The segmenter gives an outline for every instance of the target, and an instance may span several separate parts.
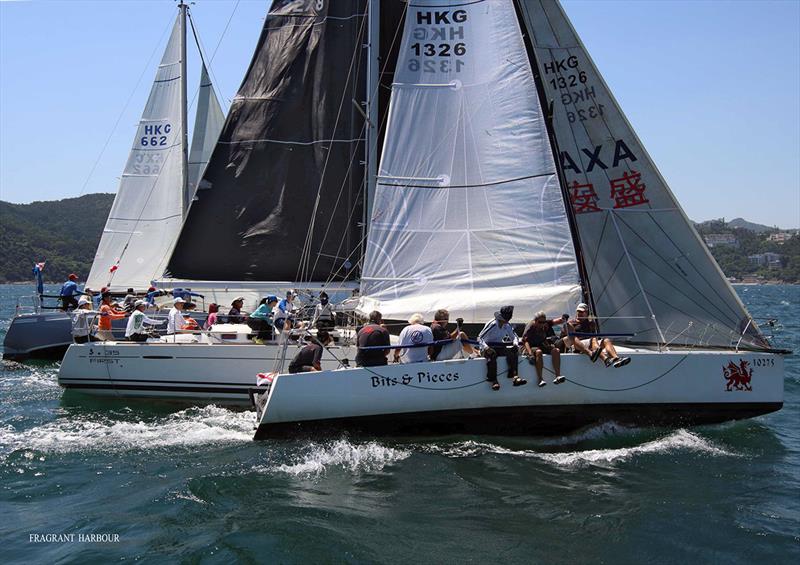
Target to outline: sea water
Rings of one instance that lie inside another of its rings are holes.
[[[786,359],[785,406],[780,412],[747,421],[692,428],[628,428],[612,422],[555,438],[454,437],[381,439],[343,434],[320,440],[252,441],[254,413],[212,406],[192,407],[148,401],[104,400],[64,393],[57,385],[57,362],[4,363],[0,383],[0,562],[138,561],[328,563],[697,563],[800,563],[800,362],[795,354]],[[765,328],[779,346],[800,350],[800,286],[752,286],[736,288],[755,318],[777,317],[777,326]],[[5,334],[18,297],[32,293],[32,287],[0,285],[0,339]]]

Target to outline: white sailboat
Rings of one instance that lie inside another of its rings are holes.
[[[161,277],[180,233],[181,227],[202,174],[221,130],[224,116],[204,62],[202,60],[191,152],[188,147],[187,110],[186,33],[187,5],[181,4],[135,135],[122,178],[99,243],[86,286],[96,291],[103,287],[123,292],[129,287],[144,292],[153,280]],[[33,355],[61,355],[72,341],[70,316],[63,312],[35,308],[32,312],[21,312],[13,319],[4,340],[4,357],[21,358]]]
[[[268,391],[258,396],[258,439],[309,428],[347,426],[375,433],[554,433],[608,419],[639,424],[693,424],[749,417],[780,409],[783,401],[783,358],[768,344],[705,249],[594,67],[559,5],[553,0],[502,0],[461,3],[431,0],[409,4],[397,66],[362,279],[362,309],[379,308],[387,318],[402,319],[413,312],[445,308],[469,321],[485,321],[503,304],[515,304],[524,318],[543,308],[554,314],[571,311],[579,299],[591,303],[602,334],[627,338],[625,353],[633,362],[619,369],[604,368],[577,354],[561,355],[564,384],[543,387],[503,385],[495,392],[486,381],[486,360],[472,359],[356,368],[277,376]],[[531,381],[534,368],[522,360],[520,374]],[[552,120],[545,114],[552,101]]]

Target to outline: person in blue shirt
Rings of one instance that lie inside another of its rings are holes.
[[[293,302],[297,295],[297,293],[293,290],[291,290],[286,293],[286,298],[280,301],[274,311],[274,325],[278,330],[282,330],[286,324],[287,329],[291,329],[293,325],[295,309]]]
[[[250,327],[255,333],[254,342],[258,344],[263,344],[265,340],[272,339],[272,313],[273,309],[278,302],[277,296],[269,295],[261,300],[260,304],[256,310],[252,312],[246,321]]]
[[[63,285],[60,291],[60,297],[62,304],[61,310],[70,311],[75,309],[78,305],[77,295],[83,294],[78,287],[78,277],[74,272],[68,276],[68,280]]]

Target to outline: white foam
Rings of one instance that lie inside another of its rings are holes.
[[[664,437],[631,447],[572,451],[551,453],[532,450],[514,450],[487,443],[468,441],[448,446],[426,446],[427,451],[444,455],[448,457],[473,457],[490,453],[517,457],[536,458],[563,467],[574,467],[586,464],[613,463],[623,462],[639,455],[667,453],[682,450],[698,452],[713,455],[734,456],[736,455],[717,446],[698,435],[683,429],[679,429]]]
[[[387,447],[374,442],[362,444],[353,444],[346,440],[342,439],[325,444],[312,444],[306,453],[291,464],[284,464],[274,467],[273,470],[294,475],[314,475],[324,473],[331,467],[341,467],[351,472],[367,472],[380,470],[387,466],[405,459],[411,455],[411,451]]]
[[[110,452],[137,449],[143,450],[177,446],[186,446],[215,443],[251,442],[253,434],[253,424],[255,416],[254,412],[234,412],[215,406],[208,406],[200,408],[190,408],[159,419],[135,422],[114,420],[107,417],[82,417],[66,416],[29,429],[18,431],[11,426],[0,427],[0,456],[20,449],[54,453],[94,451]]]

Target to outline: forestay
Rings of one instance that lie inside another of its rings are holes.
[[[161,275],[182,223],[181,133],[180,70],[180,47],[182,31],[179,18],[174,26],[138,127],[131,152],[123,173],[121,182],[104,229],[86,285],[95,289],[114,283],[114,287],[147,288],[151,280]]]
[[[442,1],[415,2],[409,5],[395,78],[362,279],[361,310],[379,309],[386,318],[403,319],[415,311],[430,312],[443,307],[468,321],[486,321],[501,304],[514,304],[525,316],[540,308],[555,314],[570,310],[581,295],[576,260],[551,148],[530,65],[513,4],[511,0],[457,3]]]
[[[188,186],[190,195],[195,195],[197,188],[205,188],[198,184],[205,169],[223,126],[225,117],[204,63],[202,63],[197,109],[189,158],[189,181]]]
[[[635,333],[635,342],[728,347],[736,345],[744,331],[743,346],[760,348],[767,344],[697,234],[620,109],[557,1],[553,0],[525,0],[520,2],[522,18],[532,38],[536,61],[547,102],[554,101],[553,128],[578,226],[594,302],[604,332]]]

